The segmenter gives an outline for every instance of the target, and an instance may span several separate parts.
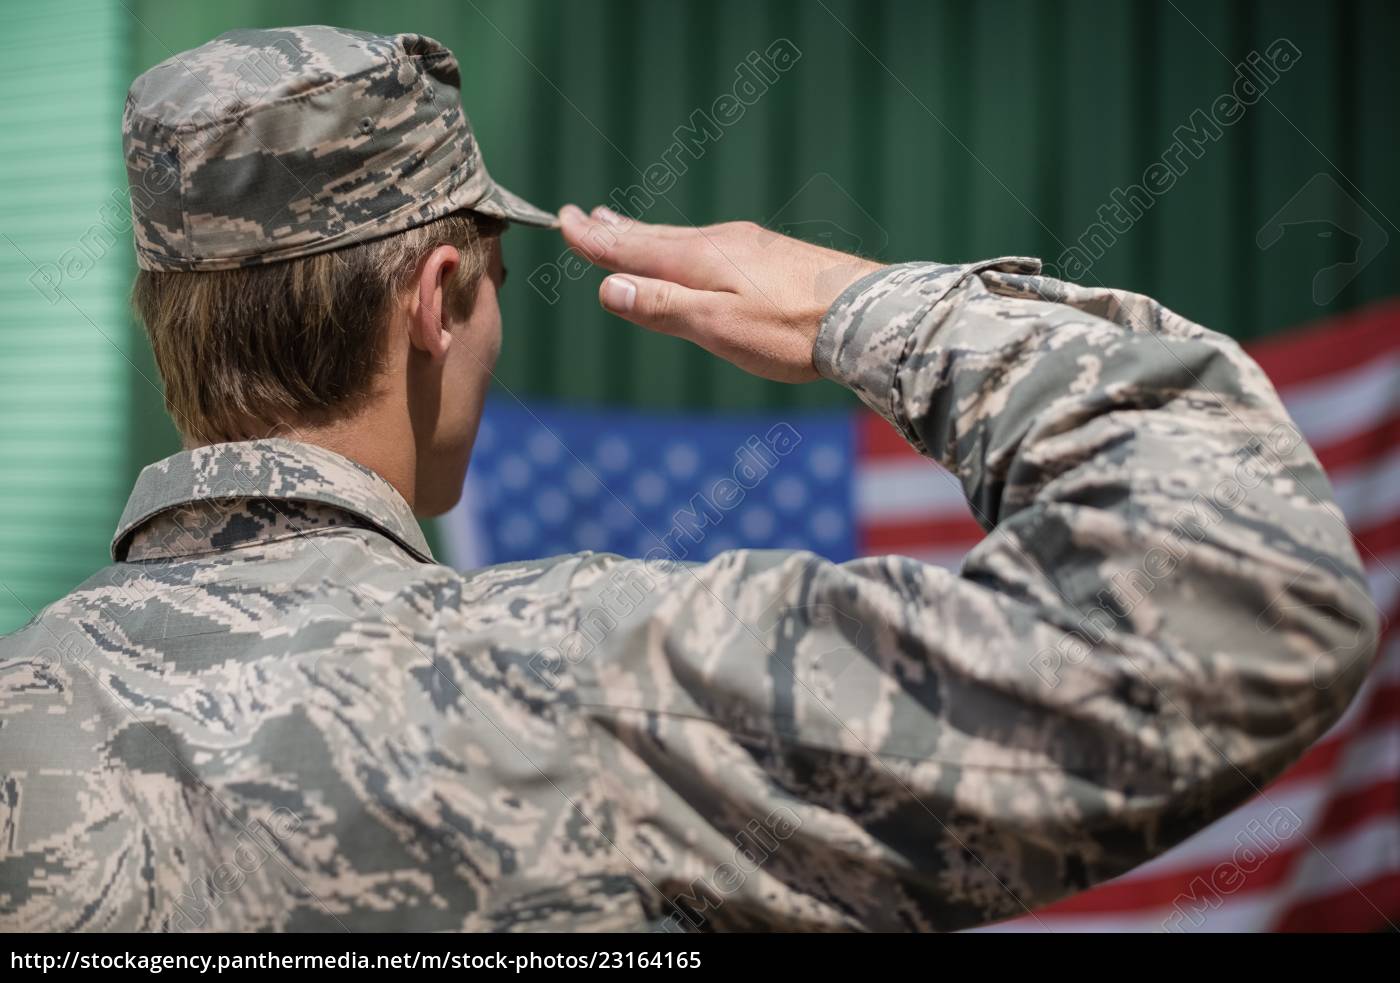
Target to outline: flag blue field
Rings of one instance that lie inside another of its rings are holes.
[[[674,416],[526,405],[507,396],[495,396],[485,410],[463,502],[448,525],[453,563],[464,567],[589,550],[643,557],[661,548],[677,560],[704,560],[735,547],[810,549],[838,562],[855,556],[858,542],[853,516],[856,418],[850,413],[815,414],[788,419],[778,416]]]

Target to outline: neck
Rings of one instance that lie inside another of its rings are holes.
[[[416,509],[417,481],[417,446],[411,427],[406,419],[400,420],[381,405],[372,405],[357,413],[332,423],[313,423],[304,421],[293,424],[281,424],[262,435],[306,443],[332,451],[373,471],[390,483],[412,509]],[[198,447],[201,443],[186,439],[186,449]]]
[[[397,427],[385,426],[382,420],[354,419],[330,426],[298,428],[288,438],[315,445],[337,453],[377,473],[394,487],[413,510],[417,509],[417,452],[412,433],[399,433]]]

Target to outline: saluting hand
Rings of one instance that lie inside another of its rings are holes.
[[[589,261],[614,272],[600,284],[599,299],[606,310],[650,330],[683,338],[755,375],[783,382],[808,382],[819,377],[812,360],[821,318],[840,293],[857,279],[880,268],[880,264],[774,233],[751,222],[735,222],[697,228],[649,224],[621,216],[600,205],[590,216],[571,204],[560,210],[562,233],[571,248]]]

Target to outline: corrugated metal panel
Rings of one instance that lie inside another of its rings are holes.
[[[108,3],[63,0],[8,12],[0,39],[0,129],[6,136],[0,167],[0,361],[0,633],[15,628],[104,563],[107,543],[129,487],[130,324],[122,301],[129,275],[120,150],[113,125],[120,116],[128,47],[119,9]],[[56,290],[40,290],[31,279],[38,267],[52,273],[61,267],[64,275]]]

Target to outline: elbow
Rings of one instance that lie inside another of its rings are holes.
[[[1313,562],[1287,582],[1256,619],[1256,625],[1269,641],[1269,646],[1292,668],[1285,677],[1293,692],[1292,702],[1301,716],[1298,753],[1335,723],[1355,697],[1373,663],[1381,632],[1381,618],[1358,567],[1343,572],[1330,562]]]
[[[1139,820],[1150,815],[1158,852],[1234,809],[1295,762],[1338,721],[1356,696],[1372,666],[1381,632],[1381,619],[1356,566],[1345,572],[1312,564],[1295,576],[1280,577],[1252,619],[1240,619],[1220,637],[1215,657],[1200,661],[1201,674],[1176,706],[1185,711],[1159,743],[1169,750],[1154,791],[1139,783],[1140,795],[1124,809],[1127,816]]]
[[[1095,879],[1116,875],[1155,856],[1241,805],[1298,759],[1337,722],[1358,693],[1373,663],[1382,627],[1375,604],[1356,577],[1295,579],[1275,604],[1262,611],[1255,626],[1263,643],[1247,659],[1254,669],[1234,675],[1236,686],[1209,685],[1198,691],[1200,715],[1187,713],[1181,729],[1161,736],[1171,751],[1161,757],[1161,772],[1136,771],[1132,792],[1120,787],[1123,797],[1111,820],[1091,833],[1105,860]]]
[[[1194,721],[1204,739],[1195,767],[1186,771],[1198,780],[1196,791],[1232,807],[1295,762],[1338,721],[1359,691],[1373,663],[1381,630],[1379,614],[1358,572],[1325,571],[1314,563],[1295,576],[1281,579],[1249,625],[1240,624],[1242,634],[1225,643],[1232,655],[1214,663],[1217,672],[1207,673],[1198,692],[1203,713]]]

